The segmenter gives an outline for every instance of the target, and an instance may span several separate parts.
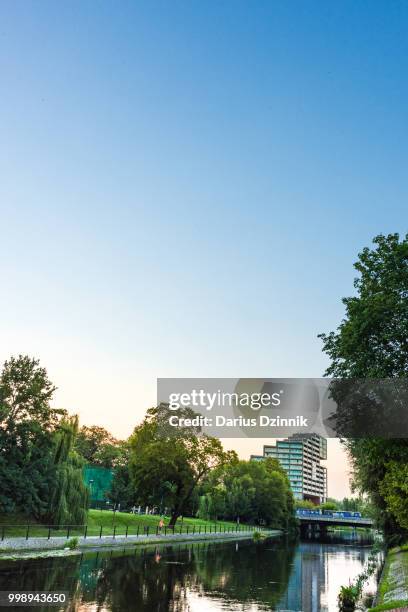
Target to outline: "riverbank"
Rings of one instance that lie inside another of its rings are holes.
[[[108,547],[99,549],[44,551],[5,555],[0,561],[0,590],[32,590],[34,584],[37,591],[67,592],[67,609],[139,610],[137,612],[150,612],[164,605],[165,609],[194,609],[209,610],[215,607],[238,611],[248,607],[248,600],[256,608],[268,610],[337,610],[337,597],[340,586],[356,576],[363,570],[369,556],[369,543],[364,536],[353,538],[347,533],[341,544],[338,537],[327,536],[324,540],[292,540],[280,537],[272,537],[255,542],[253,538],[225,538],[223,533],[220,537],[198,541],[151,541],[140,545]],[[319,584],[319,590],[313,589],[313,584]]]
[[[2,540],[17,537],[51,537],[64,536],[71,537],[76,536],[80,537],[84,535],[91,536],[143,535],[147,530],[152,534],[157,530],[161,516],[157,515],[134,514],[130,513],[90,509],[88,513],[86,525],[68,525],[56,527],[39,523],[30,517],[13,514],[0,515],[0,549]],[[178,533],[189,533],[197,531],[207,532],[241,530],[249,530],[249,526],[243,524],[239,525],[231,521],[212,521],[189,517],[178,519],[175,529]],[[167,527],[171,517],[164,517],[164,532],[171,528]]]
[[[403,608],[405,609],[408,605],[408,545],[395,548],[390,550],[387,555],[381,576],[374,607],[370,609],[370,612],[379,612],[385,610],[395,610]]]
[[[12,538],[3,540],[0,544],[0,559],[14,553],[60,550],[74,548],[80,550],[90,549],[94,550],[112,548],[136,546],[150,544],[159,544],[177,542],[213,541],[246,539],[254,537],[254,530],[243,531],[226,532],[222,531],[209,533],[179,533],[163,535],[121,536],[101,536],[76,537],[70,539],[59,537],[46,538],[42,537],[32,538],[28,540],[24,538]],[[268,537],[278,537],[282,532],[278,530],[261,530]]]

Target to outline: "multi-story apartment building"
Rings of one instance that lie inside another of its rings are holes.
[[[295,499],[306,499],[318,504],[323,503],[327,497],[327,469],[319,463],[327,458],[327,440],[316,434],[295,434],[287,439],[277,441],[275,445],[264,445],[264,455],[260,456],[251,455],[251,459],[262,460],[270,456],[278,459],[288,476]]]

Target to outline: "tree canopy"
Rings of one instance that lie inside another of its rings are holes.
[[[294,501],[287,476],[277,460],[272,458],[268,458],[262,461],[233,460],[211,473],[202,489],[199,512],[202,518],[236,520],[271,525],[277,528],[286,528],[293,520]]]
[[[83,457],[86,462],[90,464],[108,468],[114,467],[121,462],[123,451],[123,442],[118,440],[114,437],[102,426],[82,426],[76,435],[75,446],[76,451]]]
[[[398,233],[386,236],[380,235],[373,239],[374,247],[364,249],[359,255],[355,267],[359,274],[354,283],[356,295],[342,299],[346,309],[346,315],[335,332],[319,335],[323,342],[323,348],[330,358],[331,363],[327,370],[326,375],[342,378],[406,378],[408,374],[408,235],[400,240]],[[353,467],[355,489],[369,495],[377,510],[377,518],[387,533],[400,533],[402,538],[407,527],[408,492],[404,486],[404,467],[408,462],[408,439],[385,439],[378,437],[349,439],[345,441]]]
[[[82,483],[82,461],[71,450],[78,422],[69,419],[66,411],[52,408],[50,403],[56,388],[49,379],[45,368],[40,366],[39,360],[21,355],[5,362],[0,377],[0,512],[20,512],[40,520],[59,524],[62,519],[72,523],[76,519],[83,518],[83,512],[87,506],[87,492]]]
[[[161,507],[167,506],[173,509],[170,525],[174,525],[179,516],[183,514],[197,486],[209,472],[234,458],[236,453],[224,451],[219,440],[205,435],[199,435],[199,429],[192,427],[173,431],[164,426],[168,419],[168,407],[163,405],[147,410],[146,417],[140,426],[136,427],[130,439],[130,459],[129,466],[131,479],[142,503],[148,501]],[[191,410],[182,408],[178,416],[191,417]]]

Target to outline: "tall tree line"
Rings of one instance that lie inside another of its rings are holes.
[[[235,451],[225,451],[218,439],[201,434],[200,428],[192,427],[175,430],[168,425],[168,407],[162,404],[148,410],[144,419],[126,442],[117,440],[104,428],[96,426],[78,428],[78,417],[51,407],[55,388],[37,359],[19,355],[5,362],[0,379],[0,513],[18,513],[45,523],[56,525],[86,523],[90,495],[83,480],[83,468],[87,464],[113,469],[114,475],[111,490],[106,492],[112,501],[127,509],[136,504],[154,506],[162,513],[166,507],[171,515],[170,525],[175,525],[180,516],[195,515],[205,518],[241,520],[287,528],[293,520],[294,503],[287,476],[277,461],[271,459],[261,462],[239,461]],[[186,418],[195,416],[189,408],[182,408],[178,416]]]
[[[20,513],[44,522],[60,525],[64,523],[83,524],[86,520],[86,515],[88,504],[88,492],[83,483],[82,474],[83,460],[74,449],[75,438],[78,431],[78,421],[76,417],[69,417],[66,411],[52,408],[50,404],[56,389],[49,379],[45,368],[41,367],[38,360],[27,356],[20,355],[5,362],[0,377],[0,513]]]
[[[332,361],[325,375],[346,379],[383,379],[402,380],[408,378],[408,235],[401,239],[397,233],[386,236],[380,235],[373,240],[373,248],[364,248],[354,266],[358,273],[354,283],[355,295],[342,299],[346,309],[345,316],[336,331],[321,335],[324,350]],[[408,537],[408,440],[404,438],[387,439],[377,436],[352,438],[344,441],[353,466],[355,489],[369,497],[376,508],[377,519],[390,539],[402,540]]]

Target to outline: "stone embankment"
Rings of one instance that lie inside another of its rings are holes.
[[[48,539],[43,537],[23,538],[10,538],[0,541],[0,554],[5,553],[21,551],[27,551],[60,550],[70,546],[75,539],[76,548],[81,549],[91,548],[92,549],[102,548],[123,547],[144,544],[151,544],[192,541],[235,540],[253,538],[254,531],[240,531],[227,533],[221,532],[188,534],[184,533],[180,534],[128,536],[104,536],[100,537],[96,536],[80,537],[69,539],[62,537],[52,537]],[[281,532],[277,530],[265,530],[266,536],[277,536]]]

